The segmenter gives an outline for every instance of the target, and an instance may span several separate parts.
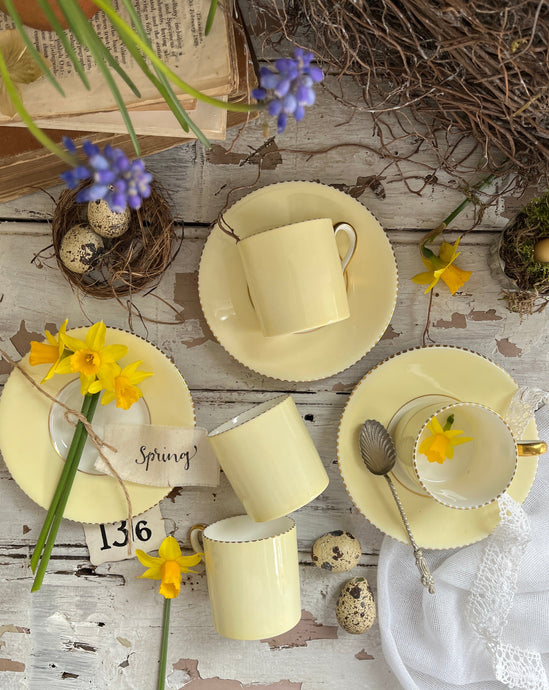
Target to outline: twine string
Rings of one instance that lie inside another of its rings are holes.
[[[84,427],[91,442],[95,447],[100,457],[118,482],[124,494],[127,505],[128,513],[127,517],[128,533],[128,554],[131,554],[132,544],[132,533],[133,529],[132,524],[132,504],[130,495],[124,482],[104,453],[102,449],[106,448],[114,452],[118,452],[118,449],[107,443],[96,433],[91,424],[82,413],[68,406],[54,397],[41,387],[23,368],[19,363],[14,361],[4,350],[0,348],[0,355],[12,368],[17,369],[32,386],[53,403],[65,409],[64,417],[70,425],[76,427],[79,421]]]

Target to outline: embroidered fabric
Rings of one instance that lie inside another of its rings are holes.
[[[474,630],[485,642],[491,657],[496,678],[510,688],[524,690],[549,690],[549,682],[539,653],[502,642],[502,636],[516,592],[519,567],[530,538],[530,525],[522,506],[505,493],[499,500],[500,523],[486,542],[469,597],[467,611],[468,620]],[[510,402],[506,415],[507,421],[517,438],[522,438],[527,425],[540,403],[548,404],[549,396],[545,391],[520,387]]]

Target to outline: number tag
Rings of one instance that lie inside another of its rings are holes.
[[[87,524],[83,525],[91,563],[96,566],[105,562],[116,561],[132,558],[138,548],[147,552],[157,550],[166,535],[165,523],[161,514],[159,504],[151,509],[132,519],[132,545],[131,554],[128,554],[128,528],[126,520],[110,524]]]

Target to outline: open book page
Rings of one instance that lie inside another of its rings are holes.
[[[206,37],[203,32],[211,0],[134,0],[134,4],[148,33],[156,53],[175,73],[194,88],[218,95],[229,94],[234,88],[235,72],[233,39],[224,10],[219,6],[210,34]],[[87,74],[91,87],[89,91],[84,86],[54,32],[44,32],[28,29],[29,35],[37,47],[52,63],[52,71],[65,91],[65,98],[61,97],[52,85],[43,77],[33,83],[20,86],[26,108],[33,117],[52,117],[60,115],[86,113],[118,109],[115,100],[91,54],[77,45],[70,31],[66,31]],[[135,103],[154,104],[160,97],[156,89],[138,67],[104,13],[99,11],[90,21],[93,27],[119,63],[132,79],[141,93],[141,99],[137,98],[119,76],[111,70],[125,102],[130,106]],[[121,0],[113,0],[113,5],[123,19],[130,21]],[[11,18],[0,13],[0,31],[13,26]],[[7,116],[0,114],[0,122],[8,121]]]
[[[119,111],[109,111],[68,117],[40,118],[36,120],[36,124],[44,129],[67,129],[75,132],[92,130],[96,132],[123,133],[127,131],[126,126]],[[153,109],[146,111],[131,111],[130,116],[137,135],[154,135],[166,137],[181,137],[187,140],[197,138],[192,131],[185,132],[171,111],[162,109],[158,110]],[[227,111],[197,101],[196,109],[189,114],[208,139],[223,140],[226,135]],[[10,122],[5,126],[16,127],[24,127],[23,122]]]

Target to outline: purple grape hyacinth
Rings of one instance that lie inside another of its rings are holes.
[[[144,163],[140,158],[131,162],[121,149],[106,145],[101,153],[98,146],[87,140],[83,142],[82,149],[87,159],[86,163],[77,165],[72,169],[60,175],[70,189],[76,188],[82,180],[91,179],[91,185],[79,191],[76,198],[76,202],[88,202],[103,199],[114,213],[122,213],[128,206],[133,209],[139,209],[144,198],[148,198],[151,192],[150,185],[152,178],[151,174],[146,172]],[[73,140],[65,136],[62,141],[69,153],[76,154],[77,150]]]
[[[252,91],[252,96],[257,100],[266,104],[269,115],[277,117],[277,127],[278,133],[282,133],[286,127],[288,115],[292,115],[296,121],[301,121],[305,115],[305,106],[310,106],[314,104],[315,98],[314,84],[322,81],[324,77],[323,71],[319,67],[310,64],[314,57],[312,53],[306,53],[300,48],[296,48],[294,52],[294,58],[280,58],[275,61],[275,71],[265,67],[261,68],[259,78],[260,86]]]

